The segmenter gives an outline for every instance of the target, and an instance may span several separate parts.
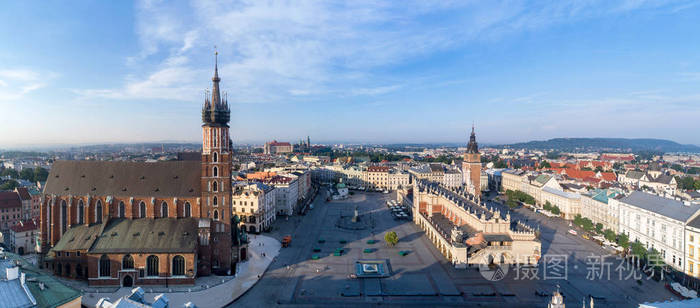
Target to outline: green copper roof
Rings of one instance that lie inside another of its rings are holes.
[[[58,307],[81,297],[82,293],[79,291],[63,284],[51,276],[44,273],[31,264],[27,262],[19,256],[11,253],[6,253],[7,257],[20,261],[22,265],[20,271],[26,275],[26,282],[29,289],[37,302],[37,307]],[[43,283],[45,287],[42,291],[39,286],[40,283]]]

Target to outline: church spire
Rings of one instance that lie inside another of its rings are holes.
[[[478,153],[478,145],[476,141],[475,132],[475,127],[473,123],[469,142],[467,146],[467,152],[472,154],[477,153]]]
[[[215,68],[214,77],[212,78],[213,84],[211,102],[213,111],[214,110],[220,107],[221,103],[221,98],[220,94],[219,85],[220,79],[218,75],[218,52],[219,51],[215,52]]]

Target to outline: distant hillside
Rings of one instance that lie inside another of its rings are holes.
[[[503,147],[533,149],[552,149],[562,151],[601,151],[624,152],[652,151],[665,152],[691,152],[700,153],[700,147],[693,145],[686,145],[677,143],[673,141],[660,139],[636,139],[614,138],[556,138],[544,141],[534,141],[505,145],[500,146]]]

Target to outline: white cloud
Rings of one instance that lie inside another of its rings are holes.
[[[197,1],[188,6],[165,5],[157,1],[141,1],[136,7],[136,32],[142,51],[126,60],[138,77],[125,77],[123,87],[114,89],[83,89],[76,92],[89,97],[93,95],[117,99],[152,98],[189,100],[197,98],[211,73],[211,56],[215,44],[220,52],[220,74],[233,102],[260,102],[298,99],[324,95],[379,95],[398,90],[399,86],[376,86],[390,83],[379,79],[382,69],[443,50],[449,50],[475,40],[496,39],[510,34],[588,18],[663,5],[657,2],[629,1],[620,4],[604,1],[529,3],[521,1],[417,1],[381,2],[360,0],[344,2],[303,0],[297,1],[259,1],[255,0]]]
[[[26,69],[0,69],[0,101],[14,101],[22,99],[28,94],[36,90],[46,86],[47,82],[57,77],[58,75],[52,72],[42,72]]]

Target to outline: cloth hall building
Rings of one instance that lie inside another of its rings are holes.
[[[193,284],[195,277],[212,274],[230,274],[236,261],[245,259],[246,244],[239,244],[236,228],[232,229],[231,141],[229,134],[230,111],[227,101],[220,96],[218,68],[215,64],[211,97],[206,97],[202,110],[202,147],[201,160],[186,160],[149,163],[137,162],[85,161],[56,161],[51,169],[42,198],[40,227],[43,258],[42,265],[50,269],[58,276],[87,280],[90,285],[130,286],[145,285]]]

